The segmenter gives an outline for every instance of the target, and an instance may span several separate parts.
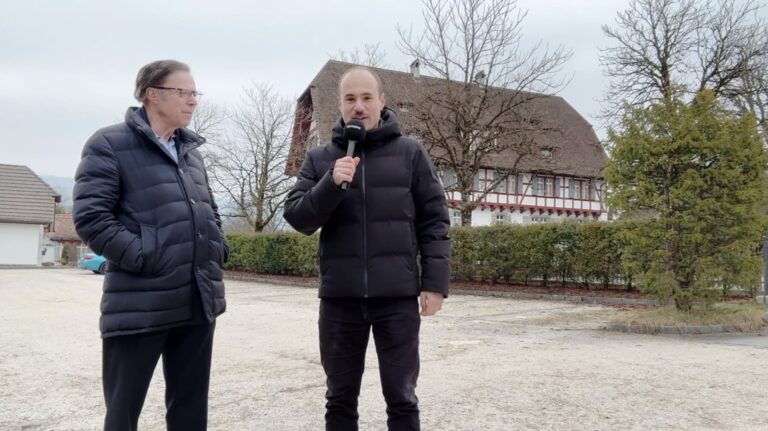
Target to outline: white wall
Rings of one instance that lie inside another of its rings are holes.
[[[472,226],[486,226],[491,225],[492,221],[491,217],[493,212],[489,211],[482,211],[475,209],[472,214]]]
[[[24,224],[0,223],[0,265],[40,265],[41,261],[41,247],[43,235],[43,225]]]
[[[590,216],[571,216],[552,214],[551,215],[525,212],[504,210],[502,212],[506,214],[504,224],[521,224],[525,225],[546,222],[579,221],[594,221],[595,219]],[[475,209],[472,214],[472,226],[489,226],[493,223],[499,211],[486,209],[485,210]],[[448,209],[451,216],[451,226],[460,226],[460,220],[457,209]],[[597,220],[603,221],[607,221],[607,213],[603,212]]]

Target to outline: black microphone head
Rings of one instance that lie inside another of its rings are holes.
[[[344,131],[344,137],[349,141],[362,142],[365,138],[366,132],[365,127],[361,120],[353,119],[346,124]]]

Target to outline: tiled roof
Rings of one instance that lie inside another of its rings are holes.
[[[0,223],[49,224],[54,221],[54,204],[60,200],[60,196],[45,182],[26,166],[0,164]]]
[[[539,152],[525,157],[515,166],[516,154],[510,151],[490,155],[486,160],[487,167],[515,168],[520,171],[543,171],[580,177],[601,177],[606,163],[606,155],[591,125],[569,104],[559,96],[537,95],[527,103],[528,116],[537,118],[541,127],[547,131],[538,134],[533,140],[540,149],[549,149],[553,155],[551,159],[544,159]],[[355,64],[330,60],[322,68],[299,99],[297,107],[310,104],[321,144],[329,142],[331,129],[340,116],[338,106],[338,82],[343,72]],[[425,76],[416,79],[409,73],[372,67],[382,80],[387,106],[397,110],[405,133],[408,133],[408,112],[397,107],[402,104],[407,108],[409,103],[418,103],[413,96],[439,80]],[[300,166],[306,148],[301,135],[295,132],[289,159],[296,166]]]

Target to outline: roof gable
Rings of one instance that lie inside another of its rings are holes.
[[[0,164],[0,222],[11,223],[44,224],[51,224],[54,220],[54,204],[60,200],[60,196],[44,181],[29,168],[25,166]]]

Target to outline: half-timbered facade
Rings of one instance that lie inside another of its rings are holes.
[[[587,178],[543,172],[533,173],[525,173],[521,172],[508,178],[489,190],[483,200],[483,204],[473,212],[472,224],[478,226],[497,224],[533,224],[570,219],[578,221],[595,220],[606,220],[606,213],[603,203],[604,182],[599,178]],[[475,181],[475,193],[485,193],[495,182],[496,171],[490,167],[481,170]],[[450,202],[456,205],[460,204],[461,194],[450,190],[450,186],[455,180],[451,172],[441,172],[444,186],[448,189],[446,193]],[[451,211],[452,224],[460,225],[460,213],[455,209]]]

